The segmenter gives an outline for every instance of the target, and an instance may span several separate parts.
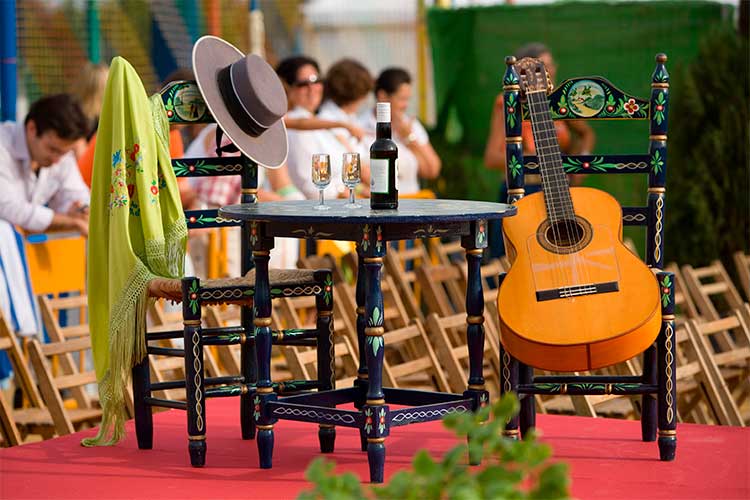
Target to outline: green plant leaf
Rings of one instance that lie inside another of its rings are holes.
[[[427,476],[439,471],[439,465],[434,461],[426,450],[419,450],[413,459],[412,463],[415,473]]]

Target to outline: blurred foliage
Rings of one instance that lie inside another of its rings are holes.
[[[438,462],[425,450],[420,450],[412,460],[412,469],[395,473],[387,485],[362,487],[357,476],[351,472],[340,475],[334,473],[335,463],[324,459],[315,459],[306,470],[306,478],[314,484],[314,489],[302,493],[298,498],[302,500],[333,499],[367,499],[374,498],[427,500],[448,498],[471,499],[495,498],[538,499],[570,498],[568,467],[562,462],[549,463],[551,448],[538,442],[533,432],[520,441],[501,435],[506,421],[518,413],[519,405],[515,394],[507,394],[491,406],[485,406],[475,413],[449,414],[444,419],[444,425],[469,445],[461,444],[451,449]],[[466,463],[469,456],[478,460],[486,459],[487,463],[484,467],[469,467]]]
[[[747,252],[750,241],[750,159],[747,152],[750,147],[750,103],[748,67],[750,56],[747,39],[730,30],[718,30],[706,36],[702,44],[699,57],[686,67],[676,68],[671,77],[672,82],[678,79],[683,83],[675,87],[671,100],[669,135],[665,251],[667,259],[698,266],[709,264],[713,259],[721,259],[727,269],[734,269],[732,253],[739,250]]]

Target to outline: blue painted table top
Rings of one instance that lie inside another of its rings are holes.
[[[357,199],[362,208],[351,209],[347,208],[348,200],[337,199],[324,202],[331,209],[322,211],[314,210],[313,207],[318,204],[317,200],[265,202],[254,204],[239,204],[222,207],[219,212],[221,217],[233,219],[268,222],[286,222],[308,224],[371,224],[386,223],[409,224],[426,224],[440,222],[452,222],[473,221],[481,219],[499,219],[516,214],[516,206],[492,202],[442,199],[433,200],[411,199],[401,199],[397,210],[370,210],[369,199]]]

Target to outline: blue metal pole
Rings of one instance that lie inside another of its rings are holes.
[[[92,63],[97,64],[100,62],[100,25],[98,11],[98,6],[96,0],[88,0],[87,5],[87,22],[88,44],[88,53],[89,59]]]
[[[15,120],[16,116],[17,76],[17,62],[16,57],[17,53],[16,40],[16,0],[1,0],[0,6],[0,121]]]

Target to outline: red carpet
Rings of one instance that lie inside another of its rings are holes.
[[[0,498],[76,499],[143,498],[185,499],[192,498],[291,498],[309,487],[302,474],[308,462],[318,456],[317,425],[283,421],[277,425],[274,469],[259,470],[255,441],[241,441],[237,421],[239,399],[214,399],[208,403],[208,439],[207,466],[201,470],[189,466],[184,412],[173,410],[155,415],[154,450],[144,451],[137,450],[132,422],[128,426],[128,440],[113,448],[85,449],[78,444],[83,435],[92,435],[93,431],[0,451]],[[555,458],[569,463],[573,480],[572,495],[578,499],[695,498],[750,498],[750,429],[684,424],[678,427],[677,460],[670,463],[659,462],[656,443],[641,443],[639,422],[540,415],[538,421],[544,440],[553,447]],[[399,469],[407,467],[416,449],[427,448],[437,455],[456,445],[456,439],[437,422],[395,428],[387,440],[386,479]],[[333,457],[342,471],[353,471],[364,479],[368,478],[366,455],[358,450],[359,442],[356,430],[339,428]]]

